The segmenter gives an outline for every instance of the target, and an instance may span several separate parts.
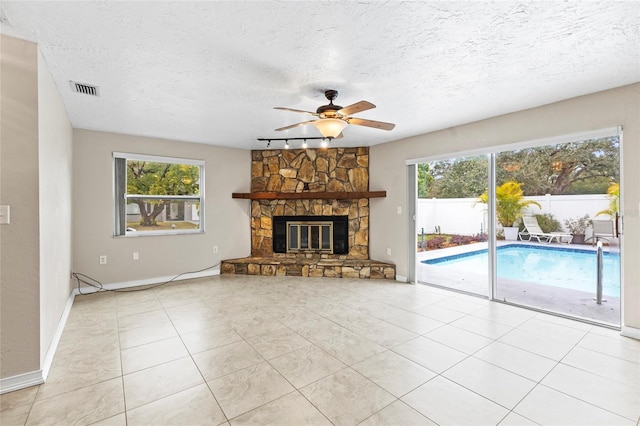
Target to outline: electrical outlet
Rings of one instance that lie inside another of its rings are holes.
[[[387,256],[391,256],[391,248],[387,248],[386,251]]]
[[[397,214],[400,215],[402,214],[402,206],[397,206]]]
[[[139,252],[133,252],[133,260],[139,260]]]
[[[99,263],[102,265],[107,264],[107,256],[105,255],[101,255],[99,258]]]
[[[216,253],[218,253],[218,246],[213,246],[213,251],[214,255]]]

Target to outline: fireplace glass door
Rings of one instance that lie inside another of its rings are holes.
[[[287,252],[299,252],[308,251],[329,253],[333,253],[333,243],[332,239],[333,231],[333,222],[287,222]]]

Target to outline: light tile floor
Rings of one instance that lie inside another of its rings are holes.
[[[52,424],[149,425],[359,425],[558,425],[637,425],[640,414],[640,341],[624,338],[614,331],[426,286],[371,280],[223,276],[183,282],[138,292],[102,293],[76,297],[46,384],[2,395],[0,421],[3,426]]]

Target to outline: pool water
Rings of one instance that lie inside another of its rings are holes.
[[[586,250],[512,244],[498,247],[497,252],[497,272],[498,278],[530,282],[589,292],[595,294],[597,281],[597,266],[596,251]],[[461,254],[423,261],[423,263],[459,270],[464,270],[484,274],[488,274],[488,253],[486,249]],[[620,297],[620,261],[619,254],[605,252],[603,258],[603,294],[614,297]]]

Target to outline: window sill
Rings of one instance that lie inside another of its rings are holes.
[[[114,235],[114,237],[119,238],[135,238],[149,236],[168,236],[183,235],[204,234],[204,230],[184,230],[168,231],[164,230],[162,231],[142,231],[138,232],[132,231],[127,232],[125,235]]]

